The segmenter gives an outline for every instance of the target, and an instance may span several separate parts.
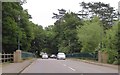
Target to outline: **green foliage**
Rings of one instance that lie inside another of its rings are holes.
[[[44,29],[43,28],[41,25],[37,25],[33,23],[29,20],[30,18],[30,16],[27,10],[23,10],[22,6],[19,3],[15,2],[14,3],[10,2],[5,2],[7,3],[3,3],[2,10],[2,15],[3,13],[2,20],[2,44],[3,52],[7,53],[11,53],[15,51],[17,49],[18,41],[18,36],[20,40],[20,48],[24,51],[29,51],[33,53],[36,53],[39,57],[40,52],[46,52],[49,54],[56,54],[59,52],[64,52],[68,54],[71,53],[78,53],[82,52],[91,53],[95,53],[99,50],[106,51],[109,55],[108,63],[112,63],[117,64],[119,63],[117,59],[118,58],[120,57],[118,54],[118,52],[120,52],[119,46],[120,48],[120,23],[119,21],[115,21],[115,24],[109,27],[108,24],[109,23],[104,22],[104,21],[108,20],[103,18],[105,17],[109,17],[107,18],[112,19],[112,23],[114,19],[113,17],[110,17],[114,15],[109,15],[111,12],[111,14],[114,13],[112,7],[105,6],[105,8],[102,7],[104,7],[105,4],[101,3],[98,3],[98,4],[96,8],[95,6],[97,4],[93,3],[91,8],[90,5],[86,5],[90,7],[90,9],[93,9],[92,13],[96,14],[97,17],[96,17],[89,19],[80,19],[80,17],[74,13],[72,12],[66,13],[66,10],[63,9],[59,10],[59,14],[56,15],[55,12],[53,18],[57,18],[58,19],[55,23],[54,25],[50,25]],[[96,9],[97,8],[99,8],[99,4],[101,4],[104,6],[101,6],[103,9],[110,9],[110,11],[106,10],[102,11],[102,9]],[[21,17],[19,21],[18,16],[20,16]],[[84,4],[83,2],[83,7],[85,7]],[[87,3],[90,4],[92,3]],[[94,16],[93,14],[92,17]],[[61,14],[60,12],[61,10]],[[101,15],[101,19],[100,17]],[[107,27],[107,31],[106,29]]]
[[[58,50],[57,47],[57,43],[56,32],[54,32],[54,27],[55,26],[51,25],[45,28],[45,38],[44,42],[45,41],[43,50],[45,48],[46,48],[50,51],[46,51],[51,54],[53,54],[51,53],[56,54],[57,54]]]
[[[92,18],[95,16],[99,17],[103,24],[104,30],[106,30],[112,27],[113,24],[115,19],[117,18],[117,13],[115,13],[115,9],[108,4],[106,4],[102,2],[91,2],[87,3],[84,2],[80,3],[80,6],[84,7],[83,8],[83,10],[88,10],[86,11],[81,11],[87,13],[87,17],[88,15],[91,19]],[[82,17],[84,14],[81,14]]]
[[[82,22],[81,21],[77,15],[71,12],[72,13],[67,13],[59,20],[55,23],[55,28],[56,38],[58,42],[57,46],[59,51],[61,52],[70,53],[76,52],[80,52],[81,48],[81,44],[79,41],[78,43],[77,30],[78,25],[80,28],[82,26]]]
[[[82,52],[94,52],[96,48],[97,48],[99,44],[102,40],[103,36],[102,37],[103,31],[103,29],[99,20],[96,16],[92,21],[93,22],[87,21],[85,21],[84,26],[83,26],[80,28],[78,28],[78,33],[79,41],[81,41],[83,46],[82,48]]]
[[[106,31],[106,36],[104,38],[103,42],[105,46],[104,48],[106,52],[107,51],[109,55],[108,63],[113,63],[113,62],[118,60],[118,49],[119,51],[118,46],[119,48],[118,43],[119,43],[118,38],[119,38],[118,35],[118,30],[119,24],[117,21],[114,26],[113,24],[113,27],[110,29]]]
[[[27,51],[30,50],[31,44],[32,39],[34,39],[34,37],[32,29],[32,27],[30,26],[35,25],[29,21],[29,15],[26,10],[23,10],[22,6],[17,2],[11,3],[13,2],[6,2],[4,3],[3,1],[2,8],[2,15],[3,13],[2,20],[2,26],[3,24],[2,28],[3,32],[2,31],[3,39],[2,43],[3,45],[3,49],[2,51],[6,53],[11,53],[17,49],[18,41],[18,37],[20,41],[20,46],[21,50]],[[17,18],[20,16],[20,19]]]
[[[17,40],[18,34],[22,33],[21,32],[18,26],[15,25],[17,25],[15,21],[10,17],[5,17],[7,18],[3,18],[3,24],[4,26],[2,28],[3,32],[2,30],[3,37],[2,35],[3,39],[2,37],[3,42],[2,40],[3,46],[3,48],[6,50],[4,51],[9,50],[8,52],[11,52],[13,48],[13,50],[17,47],[16,43],[17,45]],[[8,47],[12,46],[11,47],[11,48]],[[20,38],[20,35],[19,36]]]

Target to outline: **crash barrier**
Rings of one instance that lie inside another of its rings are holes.
[[[22,51],[22,59],[24,59],[36,57],[34,53],[26,52]]]
[[[86,58],[93,59],[97,60],[98,56],[97,58],[97,54],[89,53],[73,53],[71,54],[66,54],[66,57],[71,58]]]
[[[0,53],[0,63],[3,62],[12,62],[13,60],[13,54],[7,54],[3,53],[5,54]]]

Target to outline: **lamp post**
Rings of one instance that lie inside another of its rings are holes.
[[[18,50],[20,50],[20,43],[19,32],[18,35]],[[21,19],[19,14],[18,19],[19,22],[17,23],[20,24],[20,19]]]

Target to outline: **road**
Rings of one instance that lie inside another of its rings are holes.
[[[35,61],[29,66],[24,70],[23,69],[22,73],[118,73],[118,70],[114,68],[107,67],[95,65],[91,64],[78,61],[67,59],[69,60],[63,60],[49,59],[38,59]]]

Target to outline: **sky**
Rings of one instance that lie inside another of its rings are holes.
[[[36,24],[41,25],[44,27],[48,26],[49,25],[53,25],[56,20],[57,19],[52,19],[53,13],[53,12],[58,13],[58,9],[62,9],[62,8],[68,11],[76,12],[76,14],[79,10],[80,12],[80,7],[79,3],[84,1],[85,2],[103,2],[109,4],[111,4],[109,5],[116,8],[114,9],[118,9],[118,3],[120,0],[28,0],[26,1],[28,2],[21,6],[25,9],[28,9],[28,12],[32,17],[31,21]]]

